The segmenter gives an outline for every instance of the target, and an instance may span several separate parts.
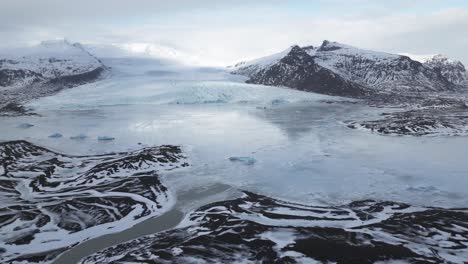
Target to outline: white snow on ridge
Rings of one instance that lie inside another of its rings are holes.
[[[306,50],[308,54],[314,57],[316,62],[321,66],[341,75],[349,80],[356,80],[356,70],[360,71],[362,67],[363,70],[370,71],[369,67],[379,67],[379,65],[388,65],[393,63],[393,62],[401,57],[400,55],[362,49],[348,45],[335,42],[331,42],[325,41],[323,46],[309,49]],[[372,76],[372,73],[362,73],[358,74],[361,76],[364,82],[376,83],[379,81]],[[360,61],[357,63],[354,61],[356,60]]]
[[[245,66],[254,64],[266,67],[266,66],[270,66],[282,59],[282,58],[290,52],[292,48],[290,46],[290,48],[275,54],[263,57],[250,61],[246,63],[245,64],[241,62],[242,66]]]
[[[238,63],[233,66],[229,66],[228,69],[235,72],[235,71],[249,69],[248,72],[251,73],[255,72],[262,69],[269,67],[277,63],[278,62],[291,51],[292,47],[278,53],[273,54],[271,55],[248,61],[243,61]]]
[[[28,69],[42,74],[48,77],[54,77],[58,75],[68,75],[82,73],[101,66],[101,64],[98,59],[89,54],[79,43],[72,44],[66,40],[59,40],[55,41],[44,41],[39,45],[29,48],[27,48],[5,51],[9,53],[0,53],[0,56],[5,59],[18,60],[17,63],[11,63],[3,64],[1,68],[20,69]],[[45,61],[48,65],[43,65]],[[47,66],[51,66],[50,70]]]
[[[442,56],[439,54],[419,54],[403,53],[399,53],[399,55],[410,57],[411,59],[419,62],[424,63],[436,56]]]
[[[325,41],[327,50],[320,50],[321,46],[315,47],[303,47],[304,50],[311,56],[316,58],[316,62],[321,66],[332,70],[336,70],[334,66],[339,63],[342,63],[344,59],[352,56],[374,61],[381,61],[382,63],[386,61],[396,59],[400,57],[399,55],[368,50],[358,48],[348,45],[335,42],[331,42]],[[229,67],[234,72],[240,69],[251,68],[253,72],[269,67],[278,62],[291,51],[291,47],[283,51],[272,55],[271,55],[248,61],[244,61],[236,64],[236,65]]]
[[[446,79],[453,83],[464,86],[468,86],[468,72],[465,67],[461,61],[451,59],[446,56],[441,54],[431,55],[419,55],[407,54],[409,57],[422,63],[429,68],[438,70]]]
[[[336,42],[331,42],[325,41],[326,45],[325,44],[326,50],[321,51],[321,47],[311,48],[306,49],[309,55],[314,56],[318,55],[318,53],[331,53],[337,55],[345,56],[349,55],[356,56],[360,56],[360,57],[372,60],[382,60],[399,58],[399,55],[383,52],[369,50],[358,48],[353,46],[340,43]]]
[[[461,63],[460,61],[452,59],[447,56],[443,54],[417,54],[403,53],[399,53],[400,55],[409,57],[413,60],[423,63],[427,63],[435,60],[438,61],[442,62],[446,64],[454,64]]]
[[[406,56],[357,48],[352,46],[325,40],[322,45],[315,47],[310,46],[301,48],[313,58],[315,63],[319,66],[327,69],[347,80],[374,90],[392,92],[431,91],[451,91],[456,89],[455,84],[463,83],[465,81],[464,72],[464,67],[458,63],[452,64],[446,60],[441,60],[431,61],[435,66],[427,64],[423,67]],[[231,72],[235,74],[245,75],[251,77],[261,70],[269,67],[276,63],[287,54],[288,51],[248,62],[237,64]],[[442,62],[447,64],[446,70],[442,71],[442,75],[448,79],[445,80],[438,75],[437,65],[441,65]],[[449,80],[452,84],[446,81]]]
[[[16,70],[29,71],[40,75],[45,79],[51,79],[64,76],[76,75],[88,72],[103,66],[99,60],[84,49],[82,45],[78,43],[73,44],[66,40],[54,40],[50,41],[45,41],[36,46],[19,48],[4,50],[0,51],[0,70]],[[31,78],[16,80],[12,87],[18,87],[23,86],[41,77],[31,76]]]

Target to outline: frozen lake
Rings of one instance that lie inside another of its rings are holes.
[[[408,137],[384,136],[347,128],[343,121],[362,118],[372,119],[385,110],[347,102],[337,103],[342,99],[279,88],[248,85],[220,71],[202,69],[177,71],[171,68],[129,60],[107,60],[113,67],[113,75],[102,81],[64,91],[55,96],[41,99],[29,104],[40,115],[15,118],[0,117],[0,140],[24,139],[43,146],[69,154],[91,154],[136,149],[140,147],[166,144],[181,145],[189,156],[192,166],[188,171],[166,174],[165,181],[175,192],[217,183],[303,203],[326,204],[338,204],[361,199],[392,200],[427,206],[460,207],[468,205],[468,170],[466,153],[468,137]],[[230,161],[229,157],[249,157],[255,160],[254,165]],[[63,134],[62,138],[50,138],[53,133]],[[85,139],[69,139],[80,134],[85,135]],[[97,140],[98,137],[114,137],[114,140]],[[22,124],[33,124],[30,128],[18,127]]]

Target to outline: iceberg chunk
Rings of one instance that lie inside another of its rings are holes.
[[[231,157],[228,159],[232,162],[237,162],[241,163],[245,165],[254,165],[256,163],[256,159],[252,157]]]
[[[70,139],[75,140],[82,140],[86,138],[87,136],[84,134],[79,134],[75,136],[71,136]]]
[[[288,101],[284,99],[274,99],[271,101],[271,105],[279,105],[288,103]]]
[[[49,134],[49,138],[59,138],[63,137],[63,135],[59,133],[55,133],[50,135]]]
[[[97,140],[98,139],[100,141],[111,141],[116,139],[114,137],[106,136],[98,136]]]
[[[18,124],[18,128],[27,129],[34,126],[33,124],[27,123],[23,123],[19,125]]]

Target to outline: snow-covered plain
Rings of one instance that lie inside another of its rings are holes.
[[[139,58],[103,59],[111,69],[112,75],[104,80],[63,91],[56,95],[32,102],[29,106],[40,115],[12,118],[0,117],[2,128],[0,140],[24,139],[55,150],[76,155],[132,150],[140,147],[167,144],[183,146],[192,161],[188,171],[170,173],[164,180],[171,189],[178,191],[217,182],[279,198],[305,203],[324,204],[340,204],[361,199],[391,200],[427,206],[459,207],[468,204],[468,183],[465,151],[468,147],[468,137],[407,137],[385,136],[347,128],[345,121],[353,119],[376,119],[381,112],[392,110],[373,108],[345,99],[279,88],[244,84],[239,76],[233,76],[221,70],[182,68],[170,63]],[[257,162],[250,166],[230,161],[229,157],[251,157]],[[35,125],[28,129],[17,128],[22,122]],[[79,134],[87,136],[79,140],[69,139]],[[98,137],[111,137],[115,139],[98,141]],[[59,132],[63,137],[48,137]]]

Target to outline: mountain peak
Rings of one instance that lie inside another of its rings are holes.
[[[428,63],[433,62],[437,62],[445,64],[455,64],[453,65],[459,64],[463,64],[459,61],[450,59],[448,56],[441,54],[437,54],[433,56],[426,59],[427,64]]]
[[[290,64],[294,64],[299,62],[309,64],[313,64],[313,58],[302,48],[297,45],[293,45],[290,49],[286,56],[282,57],[280,61],[284,63]]]
[[[80,82],[82,81],[81,77],[88,76],[92,79],[96,79],[105,67],[100,61],[88,52],[78,43],[73,44],[64,38],[59,40],[51,40],[43,41],[38,45],[14,49],[10,53],[0,57],[4,62],[0,64],[0,76],[6,76],[7,82],[0,83],[0,86],[6,87],[21,88],[34,83],[39,83],[44,84],[49,81],[61,79],[65,82],[69,76],[75,76],[73,81]]]
[[[441,54],[436,54],[438,55],[433,55],[425,58],[423,62],[425,66],[440,72],[446,79],[453,83],[467,86],[468,82],[468,73],[464,65],[459,61],[450,59],[446,56]]]
[[[330,51],[337,50],[343,48],[338,44],[340,43],[335,42],[331,42],[327,40],[324,40],[322,44],[319,48],[318,51]]]
[[[67,46],[73,46],[71,42],[68,40],[64,38],[65,39],[60,39],[48,40],[42,41],[40,44],[40,46],[46,47],[50,47]]]
[[[86,50],[82,44],[78,42],[73,42],[65,38],[63,39],[57,39],[41,41],[39,45],[36,46],[44,49],[61,50],[75,49],[76,48],[81,50],[86,51]]]
[[[290,49],[289,53],[292,53],[303,52],[303,50],[300,46],[296,45],[292,45]]]
[[[435,67],[452,67],[458,68],[462,71],[466,71],[466,70],[464,66],[460,61],[451,59],[447,56],[442,54],[435,54],[437,55],[428,56],[424,59],[423,63],[430,66]]]

